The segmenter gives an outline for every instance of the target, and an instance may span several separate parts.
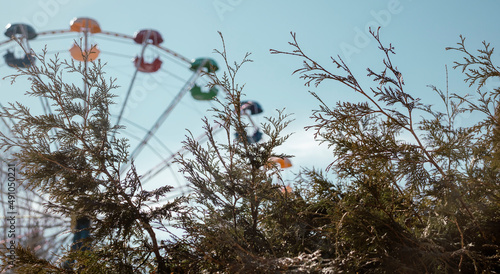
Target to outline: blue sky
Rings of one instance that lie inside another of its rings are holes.
[[[291,179],[300,167],[325,167],[334,159],[325,145],[321,146],[313,139],[312,132],[305,132],[303,127],[312,124],[310,117],[312,110],[317,108],[318,103],[307,91],[315,91],[331,105],[340,100],[359,99],[345,88],[333,82],[326,82],[318,88],[304,87],[303,82],[291,72],[301,65],[301,60],[290,56],[269,54],[269,49],[289,49],[290,31],[295,32],[304,51],[327,67],[335,70],[328,57],[340,55],[361,79],[365,78],[367,65],[380,68],[381,55],[373,39],[368,38],[366,27],[381,25],[382,40],[395,46],[397,55],[393,58],[404,77],[408,91],[428,103],[438,103],[438,97],[426,86],[430,84],[445,88],[445,64],[449,68],[450,91],[462,94],[474,92],[463,83],[461,74],[451,69],[452,63],[461,56],[456,52],[445,51],[446,47],[455,45],[461,33],[466,37],[470,49],[478,48],[484,39],[494,46],[500,47],[499,22],[500,2],[495,0],[477,2],[460,0],[430,1],[393,0],[373,1],[269,1],[255,0],[129,1],[18,0],[3,3],[0,13],[0,25],[11,23],[28,23],[38,31],[69,29],[69,21],[75,17],[90,17],[96,19],[103,30],[131,35],[136,31],[151,28],[159,31],[165,40],[162,45],[189,58],[210,57],[222,64],[221,58],[212,52],[214,48],[221,49],[221,43],[217,30],[224,35],[230,60],[240,60],[246,52],[252,52],[253,63],[246,64],[237,78],[240,83],[245,83],[245,99],[258,101],[266,111],[255,120],[263,123],[263,117],[276,115],[275,109],[285,109],[295,120],[286,132],[296,132],[278,152],[295,155],[292,161],[295,166],[285,172],[285,178]],[[146,127],[150,126],[179,90],[183,82],[175,79],[169,73],[186,80],[192,72],[170,59],[162,57],[164,61],[162,71],[156,74],[139,74],[134,86],[136,90],[132,110],[124,117]],[[205,114],[211,103],[195,101],[187,95],[167,120],[156,136],[172,151],[178,150],[188,127],[196,136],[202,133],[200,120]],[[122,97],[128,88],[134,71],[131,59],[140,52],[140,47],[129,41],[114,42],[97,35],[90,40],[100,46],[102,60],[108,62],[108,76],[117,77],[121,88],[114,91]],[[67,52],[76,36],[63,35],[32,40],[30,46],[41,48],[46,44],[50,52],[61,52],[61,57],[70,58]],[[20,83],[13,86],[3,79],[0,83],[3,104],[15,100],[26,102],[35,109],[40,108],[38,102],[22,95],[27,86]],[[151,142],[152,149],[146,149],[138,160],[139,169],[144,170],[160,162],[154,151],[166,156],[170,153],[158,144]],[[157,183],[162,183],[164,178],[171,184],[183,183],[175,168],[164,173]],[[0,73],[2,77],[12,72],[10,68],[0,64]],[[142,137],[143,131],[128,125],[131,133]],[[160,53],[148,51],[145,56],[153,58]],[[15,46],[0,46],[1,53]],[[372,83],[363,79],[362,84],[367,87]],[[500,59],[497,51],[494,58]],[[132,144],[137,141],[130,137]],[[471,117],[463,116],[464,121]]]

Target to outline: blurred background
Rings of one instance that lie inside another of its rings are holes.
[[[452,69],[453,62],[461,57],[458,52],[444,50],[460,41],[460,34],[465,37],[469,49],[478,49],[484,40],[500,47],[499,18],[500,2],[493,0],[475,2],[462,0],[428,1],[394,0],[372,1],[312,1],[282,0],[272,1],[254,0],[129,1],[18,0],[14,1],[1,1],[0,25],[20,23],[30,25],[39,36],[28,41],[30,47],[38,53],[44,48],[52,55],[58,53],[61,59],[71,59],[69,49],[83,38],[83,33],[67,32],[74,18],[92,18],[98,23],[103,33],[90,34],[87,38],[89,45],[97,45],[108,77],[117,78],[118,89],[114,91],[118,96],[112,110],[116,119],[124,105],[126,94],[131,90],[121,121],[127,128],[123,135],[131,141],[131,150],[135,149],[153,125],[187,83],[203,86],[209,81],[202,77],[193,81],[189,61],[201,58],[213,58],[224,71],[223,59],[213,49],[223,49],[218,30],[225,38],[229,61],[239,61],[250,51],[253,62],[243,66],[237,77],[238,83],[245,84],[243,100],[251,100],[259,103],[264,111],[251,117],[256,124],[266,121],[265,116],[276,116],[276,110],[284,109],[295,120],[284,133],[294,133],[277,152],[292,155],[292,167],[283,171],[284,180],[292,180],[302,167],[323,169],[334,160],[327,147],[314,139],[313,132],[303,129],[314,122],[310,117],[313,110],[318,108],[319,103],[308,91],[316,92],[330,106],[341,100],[361,100],[352,91],[334,82],[325,82],[318,87],[308,87],[292,72],[303,65],[301,59],[286,55],[271,55],[269,49],[290,50],[291,32],[295,32],[303,51],[328,69],[335,70],[329,57],[341,57],[367,89],[374,84],[366,76],[366,68],[381,69],[383,56],[367,29],[380,27],[381,39],[386,45],[391,42],[397,52],[393,59],[404,78],[407,92],[439,107],[439,97],[426,85],[434,85],[441,89],[446,90],[446,64],[448,68],[449,91],[461,94],[472,93],[460,72]],[[216,105],[211,101],[197,101],[188,93],[179,102],[136,158],[139,173],[144,173],[163,162],[181,148],[188,129],[195,137],[203,134],[201,119],[211,114],[205,110]],[[12,86],[7,78],[0,81],[1,103],[19,101],[39,112],[44,111],[44,102],[23,95],[30,85],[20,79]],[[148,182],[151,187],[167,184],[176,186],[175,195],[189,191],[175,164],[164,169]],[[131,38],[140,30],[154,30],[164,39],[160,45],[170,51],[149,47],[145,49]],[[154,73],[137,72],[133,60],[141,55],[149,64],[158,57],[162,62],[161,68]],[[1,56],[12,52],[16,58],[24,58],[20,46],[3,36],[0,47]],[[0,59],[0,79],[16,71]],[[464,122],[475,117],[464,113],[461,118]],[[68,76],[68,80],[78,84],[82,81]],[[8,130],[8,124],[2,124],[2,130]],[[499,84],[489,82],[485,88]],[[493,59],[498,60],[499,56],[495,51]],[[104,33],[118,33],[118,37]],[[8,151],[1,158],[8,158]]]

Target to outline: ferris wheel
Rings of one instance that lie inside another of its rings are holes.
[[[0,60],[0,79],[15,72],[12,68],[24,68],[36,65],[36,61],[31,53],[45,51],[49,54],[58,54],[60,59],[73,59],[87,66],[87,62],[99,59],[107,64],[105,68],[107,74],[118,80],[119,89],[114,91],[117,96],[115,105],[109,107],[114,119],[113,123],[125,126],[123,133],[130,143],[130,157],[142,179],[143,184],[160,182],[174,187],[170,198],[188,193],[190,188],[173,167],[172,161],[177,154],[187,152],[180,147],[188,129],[195,134],[199,134],[200,142],[206,137],[203,132],[201,118],[206,115],[206,110],[213,106],[212,100],[220,93],[218,87],[206,88],[209,79],[203,76],[205,72],[213,72],[219,68],[213,59],[204,57],[189,59],[163,45],[168,44],[157,30],[151,29],[139,30],[132,35],[122,34],[103,30],[96,20],[89,18],[74,18],[66,29],[39,32],[29,25],[21,23],[7,25],[4,33],[7,39],[0,41],[0,54],[4,61]],[[17,237],[26,244],[40,250],[40,254],[52,254],[46,250],[69,242],[76,236],[71,233],[70,225],[71,221],[43,212],[42,205],[47,199],[35,190],[26,190],[17,188]],[[29,86],[11,85],[4,79],[0,85],[3,94],[1,103],[19,101],[47,114],[52,111],[50,103],[43,99],[26,103],[30,98],[22,95]],[[255,143],[261,141],[262,133],[252,118],[263,111],[261,106],[255,101],[244,101],[240,111],[247,117],[253,129],[247,136],[247,141]],[[8,181],[9,155],[4,153],[1,157],[2,162],[0,176],[3,182]],[[9,202],[7,198],[8,190],[2,187],[0,206],[5,214],[8,210]],[[0,122],[0,130],[8,133],[13,122],[2,118]],[[7,222],[3,222],[0,237],[5,241],[8,228]],[[82,51],[88,58],[83,58]]]

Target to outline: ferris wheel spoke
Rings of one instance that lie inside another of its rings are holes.
[[[183,155],[187,152],[187,148],[183,147],[177,151],[166,158],[160,163],[155,166],[143,174],[143,179],[141,180],[145,183],[146,183],[156,176],[161,172],[167,168],[169,168],[172,164],[173,159],[178,155]],[[196,138],[195,141],[198,142],[202,142],[208,136],[206,132]],[[214,135],[215,134],[220,130],[222,129],[221,125],[217,125],[213,130]]]
[[[21,225],[23,224],[17,224],[16,227],[21,228],[33,229],[36,228],[48,228],[65,226],[66,222],[61,221],[59,222],[53,222],[42,224],[38,224],[40,223]],[[31,216],[26,216],[26,218],[28,218],[31,220],[36,219]],[[24,219],[21,217],[20,219],[18,216],[17,220]]]
[[[124,102],[121,109],[117,119],[116,125],[119,125],[128,101],[130,95],[135,81],[136,77],[138,73],[138,69],[137,67],[132,77],[131,82],[129,85],[129,87],[125,97]],[[114,136],[116,132],[114,133],[113,134],[113,138]]]
[[[172,156],[172,158],[180,152],[178,151],[174,153],[155,135],[153,135],[153,139],[158,143],[156,144],[160,146]],[[161,159],[163,159],[165,155],[161,153],[156,149],[149,143],[147,145],[153,153]],[[169,164],[168,166],[167,166],[162,169],[162,171],[167,168],[170,168],[172,175],[178,186],[182,185],[176,176],[176,174]],[[147,129],[125,118],[122,118],[124,121],[134,126],[135,127],[144,131],[147,131]],[[141,183],[142,181],[144,186],[153,176],[148,176],[148,173],[152,173],[149,170],[148,172],[144,174],[148,177],[141,176]],[[141,140],[140,138],[128,132],[128,136],[136,140]]]
[[[165,47],[158,45],[157,47],[167,53],[168,53],[173,56],[180,60],[181,60],[188,64],[191,64],[191,60],[190,60],[187,58]]]
[[[166,58],[167,59],[178,65],[183,67],[188,68],[191,66],[191,63],[187,58],[183,57],[180,58],[177,56],[172,55],[167,52],[166,52],[161,48],[157,48],[158,50],[159,55]]]
[[[79,37],[74,34],[71,34],[69,33],[65,35],[55,36],[44,36],[37,39],[37,42],[43,42],[50,41],[61,40],[76,39]]]
[[[101,53],[108,55],[119,57],[122,57],[132,59],[133,57],[129,55],[123,54],[118,53],[109,51],[101,51]]]
[[[164,69],[160,69],[161,72],[163,72],[168,75],[172,76],[173,78],[182,82],[185,82],[185,79],[182,77],[168,70]]]
[[[24,189],[25,193],[27,197],[16,195],[16,199],[22,201],[23,201],[27,204],[32,203],[38,206],[42,206],[44,202],[48,202],[47,200],[33,191],[26,189]],[[44,212],[38,211],[28,206],[20,205],[16,206],[23,209],[33,210],[32,211],[42,214],[46,214]],[[28,193],[31,193],[41,201],[33,200]],[[0,194],[5,195],[9,195],[9,192],[5,192],[4,190],[0,190]],[[2,201],[1,199],[3,205],[3,197],[2,195]]]
[[[159,128],[164,122],[168,116],[186,93],[191,89],[197,79],[201,74],[203,66],[199,66],[188,81],[184,86],[174,98],[165,110],[159,117],[152,127],[147,133],[139,145],[132,152],[130,157],[133,161],[141,152],[144,147],[149,141]],[[123,173],[130,165],[125,165],[121,171]]]
[[[125,109],[130,95],[132,90],[139,71],[140,70],[140,66],[136,63],[136,67],[130,83],[129,86],[125,99],[117,119],[116,125],[119,125],[123,114]],[[151,30],[146,31],[146,35],[142,41],[142,49],[140,54],[140,58],[142,59],[147,46],[149,45],[148,40],[149,38],[152,34]]]
[[[150,148],[151,148],[152,153],[153,153],[161,159],[163,157],[161,153],[155,149],[149,144],[146,145]],[[127,133],[127,135],[133,139],[140,141],[141,139],[141,138],[137,136],[130,133]],[[167,149],[169,150],[168,147]]]
[[[162,147],[167,153],[172,154],[173,152],[164,144],[162,140],[155,135],[152,138],[156,141],[158,145]],[[132,125],[137,128],[145,132],[147,132],[147,129],[136,123],[126,118],[122,118],[123,121],[127,123]],[[135,136],[132,136],[138,140],[140,140],[140,138]],[[153,149],[152,146],[151,148]]]
[[[27,211],[29,213],[35,213],[41,215],[39,216],[48,217],[53,217],[53,216],[40,210],[36,210],[31,207],[29,207],[21,205],[16,205],[16,209],[19,209]],[[8,204],[6,203],[1,203],[4,204]],[[41,204],[38,205],[41,207]],[[15,197],[18,198],[19,200],[19,197]]]

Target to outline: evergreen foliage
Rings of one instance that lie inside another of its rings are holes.
[[[40,65],[21,69],[11,77],[12,81],[25,76],[31,83],[31,89],[25,93],[30,96],[47,98],[55,109],[54,114],[35,114],[26,106],[18,102],[3,109],[0,115],[14,120],[11,137],[1,133],[0,147],[5,150],[10,149],[16,152],[12,155],[20,166],[24,187],[35,189],[48,196],[47,210],[62,216],[72,216],[75,221],[84,217],[91,220],[90,237],[62,253],[58,261],[51,262],[38,258],[34,251],[20,246],[16,249],[17,259],[14,263],[14,270],[20,273],[136,273],[157,268],[159,272],[168,273],[163,250],[153,228],[166,229],[161,223],[170,219],[173,211],[180,210],[180,198],[157,207],[150,207],[151,202],[156,202],[170,190],[171,186],[164,186],[152,191],[143,190],[140,179],[133,166],[125,175],[120,175],[120,167],[128,160],[127,139],[112,137],[121,127],[111,126],[109,108],[114,96],[111,92],[115,87],[113,79],[106,79],[101,62],[92,62],[88,67],[82,63],[61,61],[57,58],[46,61],[46,52],[36,56]],[[84,80],[84,89],[64,81],[69,72],[78,74]],[[4,266],[7,266],[7,258],[3,258]]]
[[[455,68],[461,68],[470,86],[476,85],[477,97],[457,95],[431,87],[442,98],[443,108],[425,104],[406,91],[402,74],[392,62],[391,56],[395,53],[393,45],[386,46],[381,42],[378,30],[371,32],[383,55],[384,68],[380,73],[368,68],[367,77],[376,82],[373,87],[365,88],[340,57],[331,59],[337,69],[329,70],[302,51],[296,39],[296,35],[292,33],[291,51],[272,50],[272,53],[296,56],[303,59],[303,67],[295,70],[308,86],[321,84],[324,80],[333,80],[362,95],[366,101],[357,103],[346,101],[337,102],[334,106],[322,101],[318,94],[312,93],[320,101],[320,109],[313,112],[314,124],[309,127],[321,141],[327,143],[335,155],[335,161],[329,167],[335,172],[338,182],[326,183],[323,175],[314,171],[304,171],[304,191],[316,199],[307,198],[309,205],[332,203],[322,213],[320,218],[328,220],[325,225],[316,228],[330,243],[316,246],[325,257],[333,260],[335,272],[442,273],[479,273],[500,271],[500,215],[498,153],[498,98],[500,87],[488,91],[481,88],[490,77],[500,77],[499,67],[494,65],[491,59],[493,50],[486,42],[476,55],[467,51],[463,37],[456,48],[448,48],[465,54],[463,62],[455,62]],[[464,112],[481,112],[484,119],[470,125],[456,124],[457,117]],[[314,191],[315,187],[328,189],[327,193]],[[332,195],[323,198],[321,193]],[[398,136],[412,136],[404,139]]]
[[[54,115],[33,115],[27,107],[17,103],[3,110],[1,116],[17,120],[14,139],[2,134],[1,146],[5,149],[16,148],[15,157],[22,165],[27,187],[38,188],[49,196],[48,210],[65,215],[86,216],[92,220],[91,237],[83,242],[83,249],[64,251],[58,263],[46,261],[27,248],[17,247],[16,270],[20,273],[454,273],[500,273],[500,107],[498,103],[500,87],[489,90],[484,87],[489,78],[500,77],[500,67],[492,63],[493,49],[487,42],[477,53],[466,49],[464,37],[451,50],[463,54],[463,60],[456,62],[454,68],[463,70],[466,82],[475,89],[476,96],[455,94],[430,86],[443,103],[438,106],[427,104],[408,91],[403,80],[403,74],[391,60],[395,52],[393,45],[383,45],[378,30],[371,32],[382,54],[383,70],[367,69],[367,79],[373,80],[373,85],[364,88],[361,80],[340,57],[332,58],[333,71],[311,58],[302,50],[293,32],[290,51],[270,50],[274,54],[292,55],[303,60],[303,67],[295,70],[309,87],[333,80],[365,98],[362,102],[342,101],[334,103],[324,101],[319,94],[311,93],[319,101],[319,109],[312,112],[313,123],[306,129],[313,131],[319,141],[326,144],[336,158],[325,171],[305,168],[298,174],[292,191],[287,190],[280,179],[280,170],[270,161],[270,157],[290,157],[276,152],[289,136],[281,134],[292,119],[281,110],[261,124],[264,140],[256,143],[247,138],[234,138],[233,134],[245,137],[250,126],[240,110],[244,87],[235,78],[243,64],[251,62],[247,53],[240,62],[230,62],[223,37],[221,51],[216,51],[225,61],[225,71],[222,75],[206,70],[213,86],[220,86],[227,95],[211,111],[213,119],[203,118],[208,143],[201,143],[189,133],[184,144],[191,155],[177,157],[176,161],[193,189],[193,193],[155,208],[146,205],[158,200],[171,189],[168,185],[150,192],[142,189],[140,178],[133,166],[125,177],[118,172],[128,157],[126,140],[113,138],[120,127],[110,125],[108,107],[112,102],[113,81],[105,79],[101,63],[95,62],[87,70],[80,65],[56,60],[46,62],[44,56],[38,56],[41,66],[21,70],[13,78],[28,76],[32,84],[29,95],[46,97],[58,108]],[[159,241],[153,229],[168,230],[162,223],[171,219],[184,233]],[[62,70],[80,74],[87,88],[82,90],[64,81]],[[467,124],[458,122],[460,115],[469,112],[483,119]]]
[[[221,86],[227,95],[224,101],[219,101],[219,106],[212,109],[216,121],[213,127],[206,118],[204,127],[208,135],[208,144],[204,147],[189,135],[184,144],[194,157],[181,157],[176,161],[182,165],[182,171],[195,190],[190,198],[194,204],[188,214],[182,215],[179,221],[179,227],[186,231],[186,237],[181,240],[193,252],[190,264],[191,271],[197,270],[247,273],[268,271],[270,266],[266,259],[273,258],[285,251],[277,245],[282,244],[281,235],[268,227],[267,223],[274,223],[274,215],[269,209],[277,203],[285,203],[285,198],[279,191],[280,185],[273,181],[273,176],[280,171],[269,161],[269,157],[276,156],[274,149],[283,143],[289,136],[281,136],[282,131],[291,120],[279,110],[276,118],[266,118],[267,122],[261,125],[262,130],[267,139],[259,143],[254,143],[248,138],[233,138],[232,133],[238,136],[247,136],[247,129],[252,127],[244,120],[241,108],[241,98],[243,87],[237,84],[236,75],[243,64],[250,61],[248,53],[240,63],[229,64],[223,38],[223,50],[218,52],[226,62],[227,71],[220,77],[214,73],[208,74],[212,79],[212,85]],[[214,137],[214,129],[221,127],[225,141],[217,141]],[[179,254],[180,260],[185,254]]]

